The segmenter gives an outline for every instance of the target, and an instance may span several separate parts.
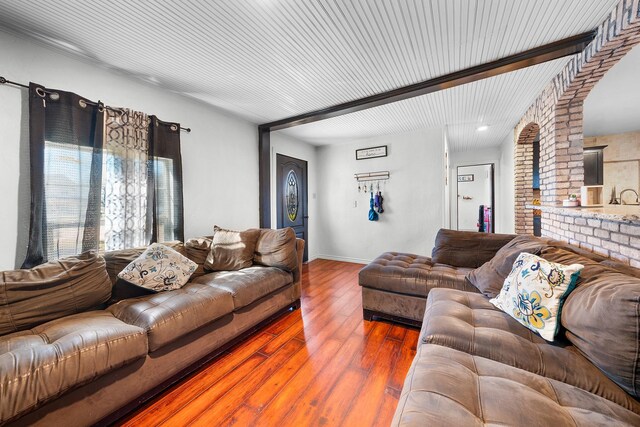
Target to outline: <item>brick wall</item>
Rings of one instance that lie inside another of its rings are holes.
[[[565,67],[541,93],[516,126],[514,134],[515,166],[515,221],[517,233],[533,233],[532,210],[525,207],[532,202],[533,194],[531,190],[533,149],[530,147],[536,135],[531,136],[532,130],[540,129],[540,173],[542,205],[558,205],[572,193],[578,193],[584,181],[583,156],[583,132],[582,111],[583,101],[602,76],[612,67],[632,48],[640,42],[640,0],[621,0],[598,28],[596,37],[581,53],[571,58]],[[565,219],[550,219],[547,214],[542,217],[542,235],[559,237],[570,242],[571,238],[556,231],[570,232],[557,226]],[[618,251],[606,249],[613,258],[615,254],[625,257],[640,259],[636,256],[629,257],[630,251],[626,249]],[[584,245],[605,250],[602,246],[572,239]],[[584,235],[596,243],[595,231]],[[576,224],[568,222],[564,227]],[[579,226],[595,228],[587,224]],[[629,235],[629,241],[637,236]]]
[[[640,269],[640,225],[629,224],[618,221],[612,221],[594,218],[587,218],[571,215],[565,215],[558,213],[543,212],[543,225],[546,231],[545,235],[559,240],[563,240],[596,253]]]
[[[521,131],[519,136],[515,145],[514,161],[515,169],[514,173],[515,187],[515,203],[516,207],[515,212],[515,221],[516,233],[521,234],[532,234],[533,230],[533,218],[531,210],[525,208],[525,204],[530,204],[533,198],[533,143],[539,131],[539,126],[535,123],[530,123],[526,128]]]

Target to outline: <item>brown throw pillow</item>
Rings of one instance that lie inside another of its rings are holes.
[[[566,331],[565,336],[580,352],[611,379],[636,398],[640,398],[640,322],[640,278],[621,273],[592,261],[585,265],[580,282],[577,287],[567,298],[563,306],[561,322]],[[555,249],[556,257],[571,258],[565,251]]]
[[[476,268],[493,258],[497,251],[513,239],[515,235],[459,231],[446,229],[440,229],[437,234],[434,247],[432,253],[432,261],[435,263],[445,264],[456,267],[471,268]]]
[[[80,255],[67,257],[45,263],[34,268],[0,272],[0,335],[3,335],[30,328],[55,319],[96,308],[107,301],[111,294],[112,285],[106,270],[104,259],[93,250]]]
[[[608,267],[624,274],[638,278],[640,278],[640,269],[629,266],[616,261],[614,260],[608,259],[601,262],[602,265]]]
[[[263,229],[257,242],[254,257],[254,263],[279,268],[288,271],[292,271],[297,267],[296,236],[293,228],[275,229]]]
[[[227,271],[238,270],[249,267],[253,264],[254,250],[260,233],[260,229],[251,229],[244,231],[236,231],[223,229],[215,225],[210,252],[205,262],[205,269],[216,271]]]
[[[205,274],[204,265],[211,249],[212,237],[203,237],[189,239],[184,245],[185,255],[190,259],[198,264],[198,267],[192,276],[192,279],[201,276]]]
[[[503,286],[505,280],[511,271],[515,261],[522,252],[538,255],[546,244],[542,241],[532,236],[526,235],[522,235],[516,237],[510,242],[501,248],[492,259],[468,273],[466,277],[468,281],[478,288],[483,294],[491,298],[496,297],[500,292]]]

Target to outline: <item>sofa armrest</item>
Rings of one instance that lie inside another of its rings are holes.
[[[304,252],[305,243],[304,239],[296,238],[296,245],[297,265],[296,269],[292,272],[293,274],[293,278],[294,284],[301,283],[302,268]]]
[[[445,229],[440,229],[436,237],[435,244],[432,253],[432,261],[435,263],[445,264],[457,267],[476,268],[493,258],[498,250],[511,241],[517,235],[507,234],[501,234],[461,231]]]

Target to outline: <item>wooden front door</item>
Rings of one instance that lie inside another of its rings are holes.
[[[277,201],[277,227],[280,228],[290,227],[294,229],[297,237],[305,240],[304,261],[308,261],[308,208],[307,185],[307,161],[277,154],[276,166],[277,168],[277,189],[276,193]]]

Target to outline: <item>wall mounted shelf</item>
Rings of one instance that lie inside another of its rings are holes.
[[[368,181],[381,181],[390,179],[390,171],[378,171],[376,172],[372,172],[358,173],[354,174],[355,179],[359,182]]]

